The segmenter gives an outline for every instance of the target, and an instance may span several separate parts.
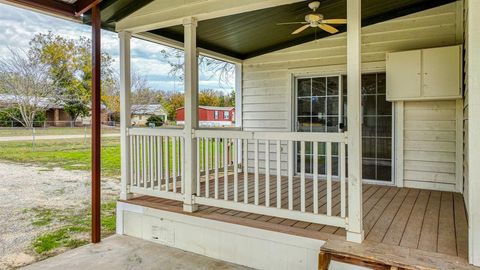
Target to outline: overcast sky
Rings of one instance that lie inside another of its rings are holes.
[[[89,26],[57,18],[11,6],[4,4],[0,4],[0,57],[5,57],[9,52],[9,48],[21,48],[27,50],[29,46],[29,41],[38,33],[48,33],[49,31],[67,38],[75,39],[80,36],[91,37],[91,32]],[[171,91],[183,91],[183,85],[168,75],[170,68],[169,64],[161,60],[160,51],[166,47],[142,40],[132,39],[131,50],[132,48],[132,70],[146,77],[150,86],[156,89]],[[114,60],[114,67],[118,72],[119,66],[119,50],[117,34],[113,32],[106,31],[102,31],[102,49],[111,55]],[[231,91],[231,86],[219,83],[218,78],[200,72],[200,89],[214,89],[224,91]]]

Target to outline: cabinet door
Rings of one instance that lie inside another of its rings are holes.
[[[417,50],[415,51],[396,52],[388,54],[386,64],[386,74],[387,86],[386,90],[387,94],[387,100],[400,100],[418,98],[421,96],[421,51]]]
[[[460,46],[454,46],[452,47],[447,47],[428,49],[423,50],[423,96],[428,98],[429,97],[433,98],[456,97],[461,94],[460,79],[461,72],[460,55]]]

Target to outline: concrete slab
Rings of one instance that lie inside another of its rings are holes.
[[[146,270],[163,269],[161,270],[178,269],[193,269],[226,270],[237,269],[241,270],[249,268],[217,260],[207,257],[169,247],[164,246],[143,240],[127,236],[114,235],[105,239],[99,244],[92,244],[81,247],[23,268],[23,270],[51,270],[64,269],[73,270],[96,269],[134,270],[139,269]]]

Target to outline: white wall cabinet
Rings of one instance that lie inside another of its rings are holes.
[[[455,99],[462,98],[461,70],[461,46],[451,46],[435,48],[400,52],[388,53],[386,62],[387,84],[387,100],[391,101],[408,100],[426,100],[449,99]]]

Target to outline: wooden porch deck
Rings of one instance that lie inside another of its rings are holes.
[[[365,184],[363,184],[363,217],[365,237],[364,243],[370,244],[381,243],[389,246],[400,247],[453,256],[465,261],[468,255],[468,237],[467,218],[462,195],[457,193]],[[199,205],[199,211],[192,213],[186,213],[182,211],[182,202],[149,196],[140,196],[126,201],[129,203],[226,222],[306,237],[324,240],[345,240],[345,229],[336,227],[244,212],[203,205]],[[339,183],[333,182],[333,215],[338,215],[340,210]],[[249,174],[249,201],[253,203],[253,175]],[[274,179],[271,179],[271,205],[275,206],[275,196]],[[233,176],[229,175],[229,199],[233,199]],[[243,198],[243,173],[239,178],[239,198]],[[264,176],[260,176],[260,194],[265,194]],[[301,179],[294,177],[294,194],[298,194],[297,190]],[[322,182],[319,186],[319,194],[325,194],[326,185]],[[321,210],[326,202],[324,196],[319,196],[319,204]],[[286,192],[282,192],[282,208],[288,200]],[[307,192],[307,204],[311,207],[312,197],[312,192]],[[294,200],[295,210],[299,207],[299,197]],[[223,184],[219,189],[219,198],[223,198]],[[307,181],[307,190],[311,189],[311,181]],[[265,199],[263,195],[259,204],[264,204]],[[202,182],[202,195],[206,184]],[[218,183],[225,183],[221,176]],[[210,197],[215,193],[211,189]],[[210,189],[214,188],[212,183]]]

